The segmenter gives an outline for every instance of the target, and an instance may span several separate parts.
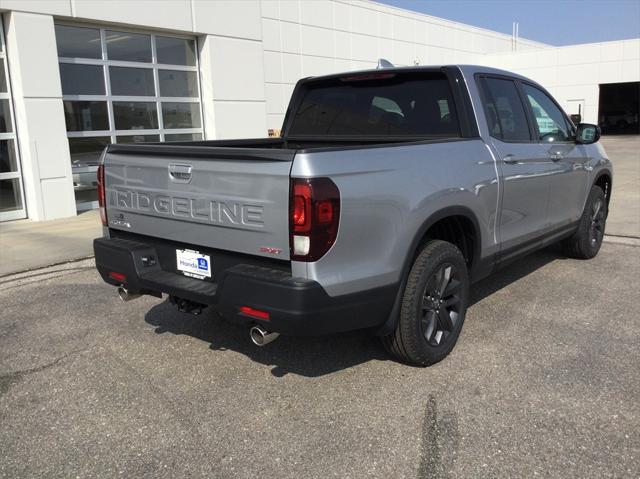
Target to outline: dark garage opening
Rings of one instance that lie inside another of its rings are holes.
[[[629,82],[627,83],[601,84],[599,95],[599,125],[601,126],[603,134],[640,134],[639,111],[640,82]]]

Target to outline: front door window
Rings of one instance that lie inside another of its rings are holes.
[[[565,142],[570,140],[572,135],[571,129],[564,115],[556,104],[542,91],[528,84],[523,84],[523,89],[531,107],[535,119],[540,141],[547,142]]]

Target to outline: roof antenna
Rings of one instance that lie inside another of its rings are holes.
[[[394,66],[390,61],[386,60],[387,59],[380,58],[378,61],[376,69],[393,68]]]

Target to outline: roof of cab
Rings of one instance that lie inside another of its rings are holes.
[[[441,71],[442,68],[449,67],[458,68],[467,79],[477,73],[483,73],[510,76],[524,80],[531,81],[530,79],[516,73],[504,70],[480,65],[460,64],[450,64],[448,65],[405,66],[401,67],[389,67],[349,71],[318,76],[308,77],[300,81],[314,81],[328,79],[338,78],[346,76],[353,76],[379,73],[396,72],[428,72]]]

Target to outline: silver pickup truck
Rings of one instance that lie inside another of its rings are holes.
[[[313,335],[365,328],[380,336],[388,352],[403,362],[426,366],[442,360],[454,348],[465,318],[471,285],[506,263],[553,242],[563,241],[569,256],[588,259],[596,256],[603,238],[612,184],[612,166],[599,142],[598,126],[573,123],[544,88],[529,79],[507,72],[473,65],[376,69],[299,80],[287,111],[281,138],[136,145],[111,145],[105,150],[97,177],[104,237],[94,241],[96,266],[104,281],[118,287],[122,300],[165,293],[180,311],[196,313],[209,306],[228,318],[248,324],[252,341],[260,346],[282,335]]]

